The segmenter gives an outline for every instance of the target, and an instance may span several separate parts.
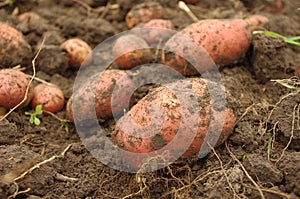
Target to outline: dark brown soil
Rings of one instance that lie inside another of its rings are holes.
[[[221,68],[221,72],[225,87],[232,94],[237,120],[233,133],[229,138],[227,148],[224,143],[213,152],[201,159],[175,163],[166,168],[154,172],[142,174],[132,174],[115,170],[103,164],[91,155],[100,153],[110,146],[104,138],[95,133],[85,135],[85,144],[81,141],[73,124],[69,124],[68,134],[58,120],[50,116],[41,117],[41,124],[37,126],[30,124],[24,111],[31,111],[30,107],[15,111],[0,123],[0,198],[26,198],[30,199],[47,198],[176,198],[263,198],[262,193],[267,198],[300,198],[300,93],[269,80],[291,78],[300,63],[300,48],[286,44],[282,40],[256,34],[253,39],[253,44],[242,62]],[[109,4],[119,4],[119,9],[106,10],[106,15],[100,17],[101,13],[87,11],[85,7],[75,1],[42,0],[16,0],[13,6],[4,6],[0,8],[0,20],[8,23],[22,32],[33,50],[31,57],[32,59],[46,34],[47,38],[36,63],[37,77],[56,84],[62,89],[67,99],[72,95],[76,71],[67,67],[68,59],[66,54],[59,46],[67,38],[80,37],[93,47],[117,33],[126,30],[125,16],[129,9],[139,1],[112,0]],[[276,8],[276,0],[201,0],[196,4],[190,6],[199,19],[216,18],[243,18],[252,14],[263,14],[271,19],[267,29],[288,36],[300,36],[300,5],[300,0],[283,0],[283,10]],[[176,6],[177,1],[156,0],[164,6],[164,18],[171,19],[177,31],[192,23],[191,19]],[[21,23],[16,16],[27,11],[35,12],[43,18]],[[89,0],[84,2],[95,9],[106,4],[105,0]],[[149,92],[149,87],[140,87],[135,97],[136,101]],[[29,169],[52,157],[54,157],[14,182],[13,180]],[[105,121],[104,125],[110,135],[114,128],[115,121]],[[32,74],[32,64],[23,65],[25,73]],[[66,108],[55,115],[61,118],[66,118]],[[84,145],[95,146],[95,150],[87,150]],[[107,162],[115,157],[107,155]],[[61,154],[70,144],[72,145],[65,153]],[[296,85],[298,80],[294,79]]]

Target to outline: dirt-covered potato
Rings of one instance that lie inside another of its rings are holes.
[[[170,20],[160,19],[153,19],[149,21],[144,23],[141,23],[135,27],[139,29],[133,29],[134,34],[135,34],[142,38],[151,46],[155,46],[160,42],[166,41],[168,39],[175,33],[173,25],[171,21]]]
[[[61,89],[55,85],[51,84],[45,84],[44,83],[37,85],[33,90],[33,97],[31,103],[32,109],[33,107],[34,110],[37,105],[42,105],[42,110],[54,113],[58,112],[59,111],[64,107],[65,99],[64,95]],[[44,111],[44,116],[48,114]]]
[[[253,29],[264,27],[265,25],[269,23],[269,19],[267,17],[260,15],[253,15],[251,16],[250,16],[246,18],[245,19],[245,20],[251,27]]]
[[[82,66],[87,66],[92,60],[92,50],[90,46],[84,41],[78,38],[73,38],[65,41],[61,46],[62,48],[66,50],[69,56],[69,66],[76,69],[80,68]]]
[[[129,35],[124,35],[118,38],[115,42],[113,46],[112,52],[116,62],[120,69],[130,69],[135,67],[149,62],[152,58],[152,56],[150,48],[146,41],[141,38],[137,36],[132,34],[127,34]]]
[[[172,55],[168,51],[163,52],[163,59],[165,64],[174,68],[185,75],[194,75],[194,71],[189,69],[188,62],[184,59],[194,54],[193,46],[186,43],[182,37],[183,35],[195,42],[205,49],[214,62],[219,66],[232,64],[239,61],[243,57],[250,47],[252,36],[251,27],[259,24],[258,16],[252,20],[251,18],[246,20],[238,19],[226,19],[222,20],[216,19],[212,19],[202,20],[192,24],[185,28],[177,34],[170,38],[166,44],[166,48],[175,50],[184,54],[184,56]],[[212,64],[202,61],[200,55],[192,64],[197,66],[201,71],[209,70]],[[261,19],[261,24],[265,23],[264,19]]]
[[[124,109],[127,108],[129,102],[124,99],[130,99],[130,92],[127,91],[133,90],[133,83],[125,71],[112,69],[114,70],[108,70],[98,73],[91,77],[77,90],[73,94],[69,100],[67,104],[67,114],[69,119],[76,122],[87,121],[90,119],[98,118],[98,119],[102,120],[108,119],[113,117],[113,110],[115,114],[123,113]],[[114,97],[112,100],[113,92],[116,92]]]
[[[8,109],[15,107],[17,105],[24,99],[26,92],[27,87],[29,83],[29,79],[26,75],[26,74],[20,71],[12,69],[4,69],[0,70],[0,106],[5,108]],[[27,106],[31,100],[33,95],[32,88],[30,85],[26,101],[19,107],[21,108]]]
[[[19,64],[23,65],[28,63],[32,56],[31,47],[20,32],[14,28],[9,25],[5,23],[0,22],[0,68],[7,68]]]
[[[115,140],[117,145],[128,151],[135,153],[149,153],[161,149],[172,142],[176,137],[177,141],[169,151],[170,155],[176,155],[177,151],[183,150],[184,154],[178,159],[183,160],[195,156],[199,151],[201,147],[206,141],[213,145],[217,146],[223,143],[226,138],[232,133],[236,118],[231,108],[223,106],[210,96],[208,89],[208,81],[200,78],[193,78],[191,79],[181,80],[170,84],[166,87],[160,87],[146,96],[130,109],[130,111],[119,120],[116,126]],[[130,163],[137,164],[136,160],[128,160]],[[225,120],[224,126],[222,122],[222,115]],[[180,127],[182,133],[178,134]],[[183,96],[178,98],[178,94]],[[211,82],[212,86],[216,84]],[[224,87],[219,88],[224,89]]]
[[[147,2],[135,5],[127,14],[126,17],[126,23],[129,29],[133,28],[134,27],[140,23],[147,20],[154,19],[159,19],[163,17],[163,10],[162,6],[158,3],[156,2],[151,1]]]
[[[25,12],[21,14],[18,16],[19,21],[24,22],[36,21],[41,19],[41,18],[37,13],[31,12]]]

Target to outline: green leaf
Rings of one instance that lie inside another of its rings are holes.
[[[36,117],[34,119],[34,124],[38,126],[40,125],[40,119]]]
[[[43,113],[42,106],[43,105],[37,105],[35,109],[35,114],[37,115],[41,115]]]
[[[29,121],[32,125],[33,124],[35,119],[35,116],[31,115]]]
[[[291,37],[290,39],[294,41],[299,40],[300,40],[300,36],[295,36],[297,37]]]
[[[280,84],[285,87],[293,90],[298,90],[299,88],[289,84],[281,80],[269,80],[271,81],[275,81],[275,82]]]
[[[246,159],[246,155],[245,153],[242,157],[242,158],[243,163]]]

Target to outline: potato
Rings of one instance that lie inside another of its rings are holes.
[[[135,35],[129,34],[128,35],[124,35],[118,38],[115,42],[113,46],[112,53],[114,57],[116,62],[120,69],[130,69],[143,64],[147,63],[151,60],[152,56],[151,55],[151,51],[149,45],[141,38]]]
[[[80,68],[82,66],[86,66],[91,63],[92,59],[92,50],[90,46],[84,41],[78,38],[67,39],[63,44],[62,42],[61,48],[65,49],[67,52],[69,56],[69,66],[76,69]]]
[[[245,20],[247,23],[248,24],[249,24],[252,29],[260,28],[265,26],[269,21],[270,20],[266,17],[261,15],[253,15],[251,16],[246,18]]]
[[[155,2],[146,2],[144,3],[138,4],[133,7],[132,8],[127,14],[126,17],[126,23],[129,29],[133,28],[134,27],[140,23],[147,20],[154,19],[159,19],[163,17],[163,9],[161,5],[159,3]]]
[[[6,109],[10,109],[16,106],[17,105],[24,99],[26,92],[27,87],[29,83],[29,79],[26,75],[25,73],[12,69],[4,69],[0,70],[0,106],[6,108]],[[30,86],[26,101],[19,107],[21,108],[26,107],[30,102],[32,98],[33,94],[31,84]]]
[[[18,16],[19,21],[24,22],[36,21],[41,19],[41,17],[37,14],[33,12],[25,12],[21,14]]]
[[[108,70],[98,73],[91,77],[77,90],[73,94],[69,100],[67,106],[67,114],[69,119],[74,122],[78,122],[87,121],[91,119],[97,118],[100,120],[104,120],[109,119],[113,117],[113,110],[115,114],[123,113],[124,109],[127,108],[128,103],[125,99],[130,99],[130,90],[134,91],[133,87],[133,83],[127,75],[125,71],[113,69],[114,70]],[[116,90],[116,97],[112,98],[114,90]]]
[[[135,105],[120,119],[116,125],[116,130],[114,140],[118,146],[132,153],[145,154],[159,150],[163,148],[176,138],[176,142],[169,150],[169,156],[175,156],[181,150],[184,152],[178,161],[193,157],[197,154],[204,143],[209,142],[213,145],[218,146],[223,143],[226,138],[232,133],[236,118],[233,112],[230,108],[219,106],[217,102],[211,103],[216,99],[210,99],[207,84],[209,81],[198,78],[192,78],[184,80],[177,81],[168,85],[168,87],[160,87],[146,96]],[[134,167],[144,161],[141,159],[129,159],[129,161]],[[168,88],[171,88],[181,95],[181,98],[173,93]],[[222,114],[225,114],[225,123],[222,128]],[[179,126],[183,133],[178,134]],[[194,99],[197,103],[191,103]],[[190,85],[185,86],[186,83],[190,83]],[[216,83],[211,83],[215,87]],[[183,101],[179,100],[183,97]],[[190,91],[185,88],[189,88],[191,92]],[[221,132],[220,136],[217,134]]]
[[[43,111],[47,111],[53,113],[55,113],[59,111],[64,107],[65,99],[64,95],[61,89],[55,85],[53,84],[45,84],[43,83],[36,86],[33,91],[33,97],[31,103],[32,108],[35,109],[37,105],[42,105],[42,109]],[[43,112],[44,115],[47,115],[47,112]]]
[[[202,20],[192,24],[185,28],[177,34],[170,38],[166,44],[166,48],[175,50],[183,53],[185,57],[171,56],[168,51],[163,52],[163,62],[167,65],[180,71],[182,74],[187,75],[195,75],[195,70],[191,70],[189,67],[185,58],[193,55],[194,50],[190,45],[185,43],[180,35],[180,34],[186,36],[204,48],[218,66],[226,65],[234,63],[240,60],[248,50],[251,43],[251,29],[249,25],[245,20],[239,19],[228,19],[224,20],[212,19]],[[209,70],[212,66],[210,62],[202,61],[200,56],[198,56],[194,63],[201,71]],[[183,69],[187,69],[185,74]]]
[[[7,24],[3,23],[0,22],[0,68],[7,68],[19,64],[24,65],[22,64],[27,64],[29,60],[30,60],[32,55],[31,52],[31,47],[24,38],[22,34],[19,31],[12,27]]]
[[[158,19],[153,19],[149,21],[144,23],[140,23],[136,28],[132,30],[136,35],[142,38],[151,46],[155,46],[160,42],[166,41],[168,39],[175,33],[173,25],[171,21],[170,20]]]

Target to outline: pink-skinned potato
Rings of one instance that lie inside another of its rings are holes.
[[[73,93],[67,104],[67,116],[71,121],[76,122],[88,121],[91,119],[95,119],[104,120],[109,119],[113,117],[113,113],[116,114],[123,113],[124,109],[128,107],[131,102],[131,92],[129,92],[134,90],[133,83],[125,71],[114,69],[110,70],[106,70],[98,73],[88,79],[82,84],[80,88]]]
[[[61,44],[61,48],[65,49],[67,51],[69,58],[69,66],[72,68],[78,69],[79,68],[82,66],[86,66],[91,63],[92,59],[92,50],[90,46],[84,41],[78,38],[73,38],[67,40]]]
[[[0,22],[0,68],[8,68],[12,66],[19,64],[23,65],[28,63],[30,61],[32,52],[31,47],[25,39],[22,34],[22,33],[17,30],[9,25],[5,23]]]
[[[26,92],[26,90],[29,84],[29,79],[26,74],[20,71],[12,69],[4,69],[0,70],[0,107],[3,107],[7,109],[10,109],[14,107],[20,103],[24,99]],[[32,98],[33,94],[33,90],[31,85],[30,84],[29,89],[27,94],[26,101],[18,108],[22,108],[27,106],[30,102]]]
[[[140,23],[151,19],[159,19],[163,17],[163,10],[162,6],[159,3],[151,1],[149,2],[147,2],[136,5],[133,7],[131,9],[127,14],[125,19],[128,27],[130,29],[134,27]]]
[[[42,112],[46,116],[48,112],[55,113],[61,110],[64,106],[65,102],[65,98],[63,93],[61,89],[55,85],[53,84],[45,84],[44,83],[37,85],[33,90],[33,97],[31,103],[32,108],[35,109],[37,105],[42,105],[42,110],[47,112]]]
[[[212,69],[214,65],[211,62],[206,56],[205,60],[201,59],[201,56],[197,56],[195,52],[195,45],[190,45],[191,41],[184,42],[183,36],[187,36],[186,37],[199,45],[203,52],[210,56],[212,61],[218,66],[220,66],[232,64],[241,60],[249,49],[252,37],[252,27],[259,25],[265,25],[267,22],[267,18],[263,17],[258,17],[257,15],[252,18],[250,16],[247,20],[239,19],[213,19],[201,20],[190,25],[169,39],[164,48],[176,51],[176,53],[171,56],[169,51],[164,51],[162,55],[163,61],[165,64],[177,70],[183,74],[188,76],[197,74],[197,71],[194,71],[186,59],[188,56],[193,57],[193,61],[191,64],[200,71],[204,71]]]
[[[176,138],[176,142],[169,150],[169,156],[176,156],[178,151],[182,151],[181,156],[175,160],[180,161],[194,157],[199,153],[200,149],[204,143],[209,142],[213,146],[217,147],[224,142],[232,132],[236,119],[235,115],[232,109],[227,107],[221,108],[217,108],[216,104],[212,104],[212,102],[219,103],[214,101],[209,95],[207,84],[208,81],[198,78],[192,78],[187,80],[177,81],[170,84],[168,88],[164,87],[160,87],[150,93],[131,108],[129,112],[125,115],[117,122],[114,139],[117,145],[127,151],[139,154],[143,154],[148,158],[147,154],[162,149],[172,142]],[[183,95],[183,101],[179,101],[180,97],[176,96],[169,88],[177,89],[179,94],[186,92],[183,83],[190,82],[192,94],[187,93],[185,98]],[[128,161],[134,167],[140,166],[144,162],[143,158],[133,158],[128,156]],[[158,112],[155,112],[155,106],[159,106]],[[183,133],[178,134],[179,127]],[[191,100],[196,100],[196,103],[191,103]],[[123,158],[127,158],[125,154]]]
[[[25,12],[21,14],[18,16],[19,21],[24,22],[37,21],[41,19],[40,15],[36,14],[38,13],[30,12]]]
[[[255,29],[264,27],[265,26],[269,23],[269,19],[267,17],[260,15],[254,15],[250,16],[246,18],[245,19],[246,23],[250,25],[251,29]]]
[[[127,34],[129,35],[124,35],[118,38],[115,42],[113,46],[112,53],[119,68],[120,69],[130,69],[140,65],[148,63],[152,58],[152,56],[150,48],[146,41],[141,38],[137,36],[132,34]]]
[[[147,22],[141,23],[138,25],[133,29],[132,30],[136,35],[142,38],[151,46],[155,46],[161,42],[165,41],[168,39],[175,33],[173,24],[170,20],[160,19],[153,19]]]

